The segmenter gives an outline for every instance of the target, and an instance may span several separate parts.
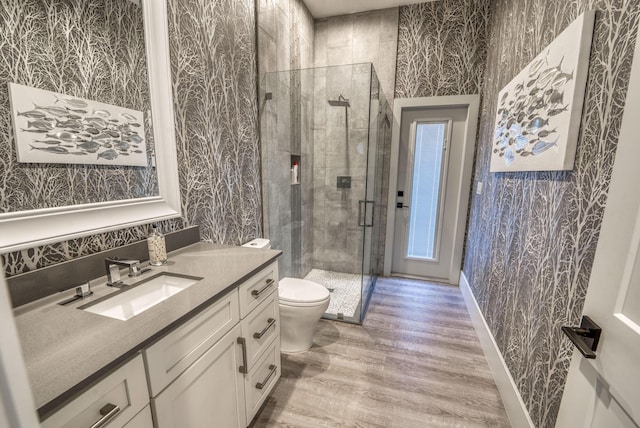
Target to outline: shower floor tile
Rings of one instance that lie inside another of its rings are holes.
[[[304,279],[312,281],[327,287],[331,293],[331,298],[327,313],[336,315],[341,312],[345,317],[354,317],[359,306],[361,298],[361,286],[362,282],[361,275],[322,270],[318,269],[312,269]]]

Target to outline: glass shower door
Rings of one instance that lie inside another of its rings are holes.
[[[374,68],[371,67],[370,103],[369,108],[369,127],[365,189],[365,198],[361,202],[362,208],[362,216],[359,221],[362,228],[363,240],[362,276],[361,302],[359,318],[362,323],[375,283],[378,265],[379,249],[379,231],[381,178],[381,166],[383,143],[381,139],[380,118],[385,102]]]
[[[380,109],[386,105],[371,63],[267,73],[261,85],[260,104],[263,192],[263,215],[265,236],[271,239],[273,248],[282,249],[283,253],[279,260],[281,277],[287,276],[311,280],[327,287],[331,294],[331,303],[324,318],[361,323],[379,268],[381,178],[384,133],[379,133]],[[294,180],[290,172],[294,165],[298,167],[300,177]]]

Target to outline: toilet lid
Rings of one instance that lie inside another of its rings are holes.
[[[325,287],[317,283],[307,280],[292,278],[284,278],[279,281],[279,298],[281,301],[293,303],[308,303],[319,302],[327,299],[331,296],[329,290]]]

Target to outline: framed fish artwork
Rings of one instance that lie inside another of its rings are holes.
[[[146,167],[148,164],[143,112],[13,83],[8,83],[17,157],[19,163],[27,163],[124,165]]]
[[[572,170],[580,127],[588,69],[595,13],[590,11],[582,14],[572,23],[507,85],[501,90],[498,96],[496,119],[492,137],[490,172]]]

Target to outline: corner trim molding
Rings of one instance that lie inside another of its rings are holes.
[[[524,402],[499,349],[473,294],[467,279],[461,270],[459,284],[464,300],[488,363],[498,389],[511,424],[515,427],[526,427],[535,428]]]

